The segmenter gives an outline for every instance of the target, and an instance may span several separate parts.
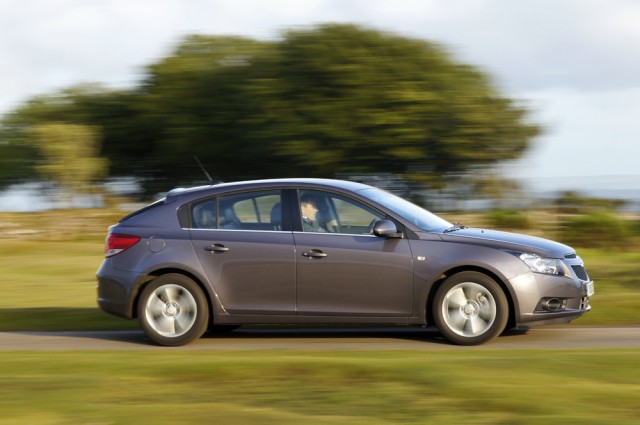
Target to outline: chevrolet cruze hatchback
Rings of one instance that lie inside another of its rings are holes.
[[[137,318],[147,337],[162,345],[182,345],[200,337],[208,329],[226,329],[245,324],[381,324],[436,327],[451,342],[464,345],[483,344],[500,334],[506,327],[569,322],[590,310],[589,301],[595,288],[575,250],[560,243],[524,235],[460,226],[449,222],[401,198],[374,187],[349,181],[310,179],[283,179],[232,183],[172,190],[165,198],[127,216],[109,229],[105,249],[106,257],[98,272],[98,304],[103,311],[129,319]]]

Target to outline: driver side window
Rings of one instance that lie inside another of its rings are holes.
[[[383,214],[358,201],[340,195],[322,191],[309,190],[300,192],[299,197],[302,210],[303,229],[307,232],[351,234],[371,234],[373,227],[376,222],[385,218]],[[307,203],[311,199],[315,208],[308,208]],[[313,217],[313,209],[317,209],[317,213]]]

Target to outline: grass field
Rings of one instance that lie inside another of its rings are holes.
[[[104,352],[100,353],[30,352],[1,353],[0,376],[3,396],[0,400],[0,424],[209,424],[407,424],[544,424],[548,423],[629,425],[640,423],[640,370],[637,365],[640,350],[602,350],[476,351],[462,352],[325,352],[318,354],[307,352],[152,352]]]

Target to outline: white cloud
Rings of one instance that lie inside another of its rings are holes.
[[[0,82],[5,102],[55,86],[64,86],[78,80],[122,83],[133,82],[141,67],[163,54],[181,37],[188,33],[237,34],[264,38],[277,36],[282,29],[331,21],[360,23],[374,27],[438,41],[450,46],[459,57],[489,70],[504,87],[514,92],[560,87],[603,90],[640,85],[640,2],[620,0],[553,1],[549,0],[502,0],[484,1],[470,0],[342,1],[336,0],[282,1],[239,0],[233,1],[181,0],[103,0],[96,2],[77,0],[4,0],[0,5],[0,54],[4,77]],[[0,103],[0,110],[8,107]]]

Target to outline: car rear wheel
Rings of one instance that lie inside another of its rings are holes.
[[[168,274],[157,278],[148,284],[142,292],[138,306],[138,319],[143,330],[149,338],[160,345],[171,346],[184,345],[200,337],[207,329],[209,312],[206,299],[200,287],[192,280],[185,276],[177,274]]]
[[[433,303],[434,318],[437,326],[442,334],[451,342],[462,345],[477,345],[490,341],[501,333],[505,328],[508,317],[508,302],[502,289],[495,281],[486,275],[476,272],[461,272],[446,279],[437,291]]]

